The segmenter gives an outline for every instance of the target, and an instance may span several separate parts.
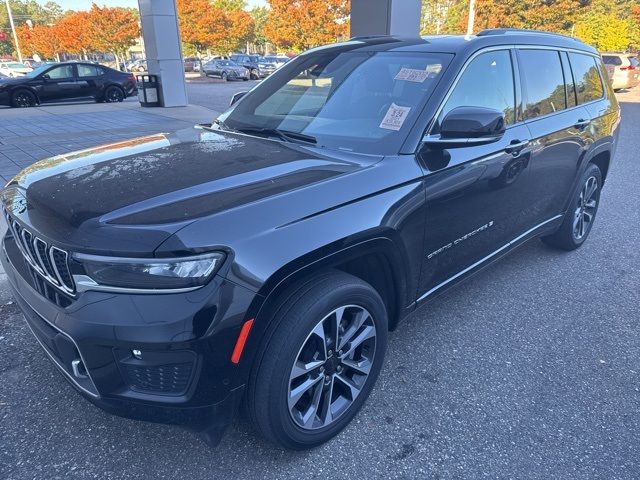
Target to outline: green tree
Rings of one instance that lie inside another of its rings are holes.
[[[264,33],[264,29],[268,19],[269,10],[265,7],[254,7],[249,13],[253,20],[253,29],[249,41],[256,47],[261,50],[265,49],[268,42]]]
[[[595,0],[580,12],[574,28],[574,34],[583,41],[603,52],[625,51],[635,43],[637,44],[638,26],[630,14],[631,9],[622,2],[617,3],[610,0]]]

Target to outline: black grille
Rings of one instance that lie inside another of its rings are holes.
[[[156,366],[141,366],[129,364],[124,365],[132,389],[147,393],[178,395],[184,393],[188,386],[192,371],[193,363],[189,362],[187,363],[171,364]]]
[[[66,294],[73,295],[75,292],[75,285],[68,266],[68,253],[56,247],[49,245],[45,241],[26,229],[10,216],[5,209],[4,213],[9,229],[23,257],[30,266],[34,270],[35,274]]]

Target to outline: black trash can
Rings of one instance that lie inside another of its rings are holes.
[[[160,106],[160,88],[157,75],[144,74],[146,75],[136,75],[139,103],[144,107],[155,107]]]

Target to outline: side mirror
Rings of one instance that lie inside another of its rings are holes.
[[[231,100],[229,106],[233,106],[236,103],[244,96],[249,92],[247,91],[241,91],[232,95]]]
[[[449,148],[488,144],[499,140],[505,132],[505,124],[504,113],[498,110],[481,107],[468,107],[462,106],[451,110],[444,118],[441,125],[439,134],[433,135],[428,135],[423,138],[423,143],[430,148]]]
[[[42,79],[46,81],[50,80],[50,75],[48,74],[43,74],[42,77]]]

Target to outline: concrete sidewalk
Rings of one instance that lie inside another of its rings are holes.
[[[50,105],[26,109],[0,108],[0,178],[6,182],[25,167],[41,159],[71,151],[78,150],[133,137],[160,132],[168,133],[200,123],[211,121],[220,113],[204,107],[193,105],[171,108],[142,108],[134,97],[122,103],[110,104],[82,103]]]

